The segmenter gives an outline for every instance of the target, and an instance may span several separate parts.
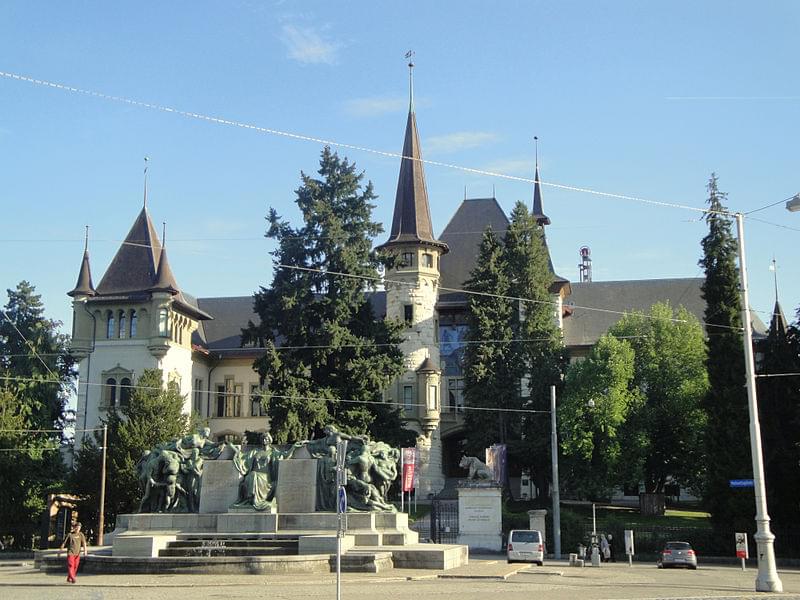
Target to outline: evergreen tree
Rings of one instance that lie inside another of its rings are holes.
[[[621,432],[629,416],[642,402],[641,392],[634,384],[634,352],[627,340],[620,340],[607,333],[600,338],[586,359],[576,362],[567,369],[564,388],[558,408],[558,422],[563,458],[560,462],[564,490],[578,497],[594,500],[608,498],[615,487],[622,487],[630,482],[630,472],[626,467]]]
[[[493,409],[521,409],[521,400],[518,358],[510,342],[514,339],[513,318],[515,310],[514,301],[504,297],[509,295],[510,285],[504,254],[504,248],[490,228],[483,235],[476,266],[464,286],[465,290],[477,293],[469,295],[467,346],[464,354],[465,402],[466,407]],[[520,435],[519,414],[512,414],[502,411],[467,410],[465,417],[468,434],[467,451],[482,457],[484,449],[495,443],[506,443],[511,440],[518,440]]]
[[[635,313],[625,315],[608,333],[629,343],[634,352],[634,377],[631,383],[634,389],[641,390],[642,401],[634,406],[620,430],[624,458],[619,474],[626,484],[644,482],[646,492],[664,493],[666,483],[673,481],[694,490],[698,490],[703,463],[702,442],[705,419],[702,402],[708,390],[708,380],[706,368],[706,349],[702,327],[694,316],[682,307],[675,311],[666,303],[657,303],[651,307],[649,314]]]
[[[699,263],[706,273],[702,291],[706,306],[705,318],[708,343],[707,367],[709,380],[709,389],[703,403],[708,418],[704,444],[707,466],[703,498],[719,533],[730,531],[735,527],[751,527],[754,513],[754,502],[752,491],[729,488],[729,479],[752,477],[749,437],[749,422],[743,350],[739,276],[736,263],[737,245],[731,230],[731,219],[725,212],[724,202],[726,194],[719,191],[717,176],[712,174],[707,187],[709,211],[706,217],[709,231],[702,241],[703,256]]]
[[[376,319],[366,291],[372,287],[382,259],[371,250],[371,240],[383,230],[371,217],[375,196],[371,182],[362,188],[363,175],[346,159],[341,159],[327,147],[322,152],[318,179],[301,172],[302,185],[296,190],[296,202],[302,214],[303,226],[294,229],[271,208],[267,236],[279,242],[273,254],[276,269],[271,288],[262,287],[254,296],[254,309],[261,319],[243,331],[243,341],[264,348],[266,353],[253,364],[264,384],[264,400],[270,419],[271,433],[277,443],[309,438],[329,422],[348,433],[367,433],[391,443],[408,443],[415,436],[403,429],[398,408],[382,402],[382,392],[404,370],[400,347],[402,324]]]
[[[9,301],[0,313],[0,449],[0,515],[0,536],[9,535],[16,547],[30,547],[32,537],[39,528],[41,512],[46,508],[46,494],[59,490],[65,474],[59,450],[66,419],[66,404],[69,392],[72,388],[73,362],[67,351],[67,338],[58,332],[60,323],[46,318],[41,298],[27,281],[21,281],[14,290],[7,290]]]
[[[518,368],[514,378],[523,383],[512,388],[522,394],[518,404],[537,410],[549,412],[550,385],[561,385],[561,375],[565,367],[566,359],[561,333],[555,318],[556,310],[550,294],[553,275],[542,227],[523,202],[517,202],[511,214],[511,221],[504,239],[505,269],[511,296],[524,299],[515,303],[511,322],[515,341],[510,347],[514,357],[511,362]],[[523,464],[533,467],[533,479],[538,489],[547,490],[551,479],[550,421],[543,412],[536,414],[524,414],[521,427],[522,434],[516,445],[520,449],[515,453]]]
[[[797,502],[794,485],[800,478],[800,428],[800,385],[797,377],[780,375],[800,372],[800,341],[796,327],[787,328],[776,301],[776,311],[772,319],[767,339],[762,344],[762,360],[760,364],[760,373],[767,376],[758,378],[758,405],[762,436],[768,512],[777,529],[793,525],[796,520]]]
[[[145,369],[137,380],[127,405],[112,408],[106,420],[108,441],[105,516],[105,530],[113,530],[116,515],[138,511],[141,494],[136,467],[144,451],[149,450],[161,443],[187,435],[193,424],[192,418],[184,413],[185,397],[180,394],[178,386],[173,381],[164,386],[162,370],[157,369]],[[76,456],[76,468],[72,480],[72,490],[84,498],[80,508],[83,520],[88,522],[88,529],[96,530],[99,501],[101,464],[102,460],[102,432],[96,432],[94,441],[88,439]]]

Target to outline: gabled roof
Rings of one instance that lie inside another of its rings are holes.
[[[113,259],[96,290],[98,295],[123,295],[133,292],[149,291],[156,282],[161,246],[158,236],[146,208],[142,208],[132,227]]]
[[[476,263],[484,230],[490,226],[499,239],[503,238],[509,224],[508,218],[495,198],[464,199],[440,236],[450,249],[450,253],[440,258],[440,285],[445,288],[462,289]],[[454,294],[444,289],[440,296],[440,302],[449,302],[458,301]]]
[[[389,239],[380,248],[396,244],[411,243],[425,243],[440,247],[447,253],[447,245],[434,238],[430,215],[427,191],[415,114],[412,106],[408,115],[405,136],[391,229]]]
[[[88,249],[85,249],[79,274],[75,287],[72,291],[68,292],[69,296],[73,297],[77,295],[94,296],[96,295],[96,291],[93,286],[90,266]]]

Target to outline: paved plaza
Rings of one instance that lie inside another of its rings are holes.
[[[446,571],[432,571],[395,569],[376,574],[343,574],[342,594],[343,600],[421,600],[426,599],[493,600],[588,600],[666,598],[800,598],[800,569],[782,569],[780,574],[785,590],[783,594],[758,594],[754,592],[755,568],[744,571],[734,566],[703,565],[696,571],[657,569],[653,564],[635,564],[632,568],[623,563],[606,564],[599,568],[570,568],[566,562],[550,561],[543,567],[516,564],[507,565],[503,557],[472,557],[468,566]],[[159,575],[80,575],[76,585],[65,584],[63,575],[47,575],[33,569],[32,564],[10,563],[0,568],[0,598],[7,600],[72,600],[175,599],[267,598],[271,600],[316,599],[335,598],[335,574],[251,576]]]

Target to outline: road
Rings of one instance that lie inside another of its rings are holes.
[[[516,564],[510,565],[495,557],[471,558],[468,566],[448,571],[392,570],[377,574],[343,574],[342,600],[416,600],[439,599],[476,600],[585,600],[693,598],[800,598],[800,570],[780,570],[785,593],[768,595],[754,593],[755,570],[724,566],[702,566],[696,571],[656,569],[654,565],[636,564],[631,568],[622,563],[606,564],[599,568],[570,568],[564,563],[551,561],[543,567]],[[7,600],[75,600],[178,599],[263,598],[273,600],[318,600],[335,598],[335,574],[319,574],[255,576],[251,575],[80,575],[76,585],[65,584],[62,576],[42,574],[28,566],[0,567],[0,598]]]

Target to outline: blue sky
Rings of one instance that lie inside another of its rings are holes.
[[[13,2],[0,4],[0,70],[245,123],[392,152],[401,151],[407,101],[406,50],[416,51],[415,93],[424,158],[522,177],[532,177],[535,135],[539,137],[543,181],[702,208],[709,173],[717,171],[730,208],[747,212],[800,192],[800,86],[797,67],[800,2],[688,2],[460,2]],[[48,314],[69,324],[70,306],[66,292],[74,286],[82,252],[84,224],[90,225],[93,275],[96,284],[141,207],[143,156],[150,156],[149,205],[155,223],[167,222],[170,262],[182,288],[197,296],[246,295],[271,281],[270,243],[262,238],[268,206],[297,222],[293,199],[300,171],[315,172],[321,145],[213,123],[0,77],[0,205],[2,209],[0,283],[5,289],[26,278],[42,293]],[[697,213],[545,186],[545,211],[553,222],[547,234],[556,271],[575,281],[580,246],[591,246],[595,280],[699,276],[700,241],[707,229]],[[769,261],[777,259],[781,302],[791,319],[800,302],[800,281],[795,263],[800,217],[779,205],[752,215],[784,227],[746,220],[752,304],[766,322],[775,299]],[[464,197],[496,196],[505,210],[533,195],[530,184],[429,165],[426,170],[434,227],[440,233]],[[354,150],[340,150],[365,171],[380,196],[374,217],[389,227],[400,160]]]

